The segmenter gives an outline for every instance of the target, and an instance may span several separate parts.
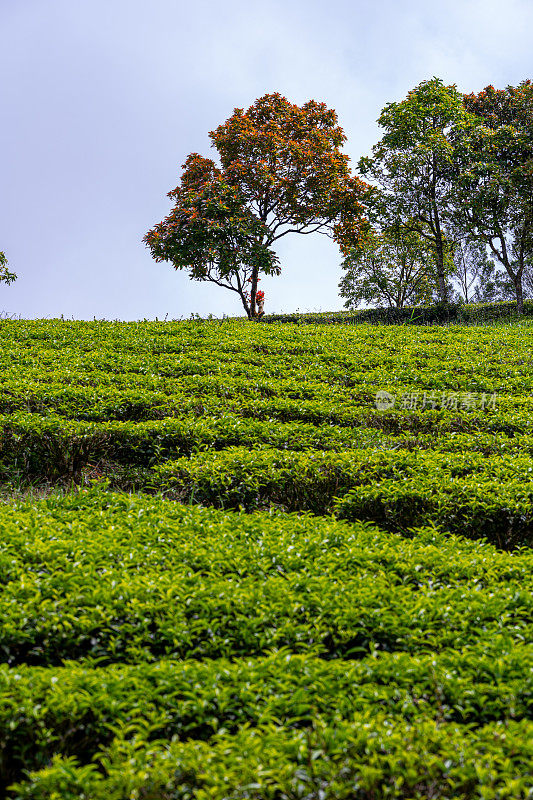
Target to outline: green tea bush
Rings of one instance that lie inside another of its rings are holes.
[[[436,796],[472,796],[485,784],[525,793],[533,679],[531,585],[533,555],[527,548],[511,554],[425,526],[406,538],[363,523],[352,524],[310,515],[230,512],[184,505],[156,497],[127,495],[96,487],[63,497],[0,508],[0,645],[5,662],[0,668],[0,779],[4,786],[18,783],[8,797],[94,797],[169,792],[238,792],[249,784],[242,776],[256,774],[258,798],[271,787],[287,792],[297,771],[300,744],[308,742],[324,770],[322,789],[349,793],[358,780],[377,796],[410,797],[409,791],[427,791],[427,757],[430,752]],[[471,772],[471,759],[487,767],[484,773]],[[261,756],[255,736],[268,743]],[[445,786],[451,775],[454,793],[446,795]],[[375,764],[368,774],[362,765]]]
[[[441,655],[388,654],[356,662],[325,660],[284,650],[262,658],[232,661],[224,659],[204,662],[160,660],[157,664],[115,665],[97,668],[70,663],[60,668],[17,667],[0,669],[0,723],[2,751],[0,779],[9,784],[25,769],[39,769],[47,765],[56,753],[89,763],[100,750],[111,743],[118,727],[135,724],[149,729],[149,738],[208,741],[221,729],[234,736],[244,725],[259,726],[272,721],[298,729],[311,727],[319,719],[330,724],[340,719],[349,720],[371,711],[412,722],[427,716],[475,728],[492,722],[528,719],[533,678],[527,667],[533,653],[530,645],[506,653],[506,641],[497,639],[489,645]]]
[[[334,513],[341,518],[373,521],[390,530],[406,532],[412,527],[433,524],[451,532],[475,538],[483,536],[505,549],[533,543],[533,458],[529,455],[507,455],[485,456],[480,453],[439,453],[428,450],[419,451],[363,449],[338,453],[307,451],[300,453],[265,449],[252,451],[240,448],[230,448],[218,453],[211,452],[154,467],[154,485],[170,491],[178,499],[212,504],[224,508],[254,508],[275,505],[289,511],[306,510],[319,514]]]
[[[273,648],[289,647],[293,652],[322,654],[326,657],[360,658],[376,647],[383,651],[421,652],[466,646],[481,630],[486,637],[506,633],[514,641],[523,641],[530,629],[531,599],[523,580],[531,555],[493,557],[490,573],[483,565],[483,593],[474,578],[485,550],[466,550],[465,560],[454,563],[450,553],[457,553],[457,540],[449,540],[432,529],[410,541],[361,525],[356,527],[312,517],[233,516],[206,510],[193,510],[155,499],[149,508],[147,498],[125,501],[96,492],[73,500],[65,513],[53,514],[18,511],[14,521],[5,513],[2,538],[3,589],[0,598],[0,639],[4,660],[10,664],[59,665],[64,659],[99,658],[103,663],[153,661],[161,657],[200,658],[261,655]]]
[[[467,800],[482,797],[525,799],[531,796],[532,774],[526,765],[532,762],[533,723],[517,723],[489,725],[479,730],[462,732],[454,724],[439,724],[432,720],[419,721],[414,725],[396,723],[380,714],[330,726],[317,722],[311,731],[280,730],[274,724],[256,729],[243,728],[234,738],[224,733],[217,736],[212,743],[178,742],[147,744],[142,736],[116,740],[99,757],[95,764],[79,766],[73,758],[56,757],[51,766],[30,775],[28,781],[14,788],[16,798],[38,800],[53,797],[116,800],[138,797],[148,800],[193,798],[281,798],[359,798],[366,800],[397,798],[424,800],[428,797]]]
[[[235,320],[150,323],[3,321],[0,345],[0,475],[3,503],[0,507],[0,797],[15,798],[142,800],[168,798],[405,798],[531,798],[532,652],[533,332],[527,325],[505,325],[510,306],[483,311],[502,323],[483,327],[466,306],[459,310],[466,324],[432,325],[430,308],[417,326],[412,316],[396,324],[258,324]],[[375,406],[376,392],[390,392],[395,402],[385,411]],[[361,319],[358,313],[319,320],[345,323]],[[57,487],[45,500],[30,499]],[[143,489],[144,495],[111,489]]]

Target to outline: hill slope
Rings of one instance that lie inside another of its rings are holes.
[[[532,586],[533,456],[531,360],[533,333],[529,328],[299,327],[238,322],[138,323],[47,322],[3,322],[0,469],[7,503],[0,508],[0,646],[0,778],[9,798],[389,798],[531,797]],[[74,482],[86,488],[36,501],[11,499],[30,482],[47,490]]]

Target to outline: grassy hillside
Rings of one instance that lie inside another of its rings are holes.
[[[95,800],[221,798],[532,798],[532,646],[533,416],[531,326],[468,327],[256,325],[240,321],[169,323],[8,322],[1,325],[0,468],[4,505],[0,506],[0,781],[7,798],[90,798]]]

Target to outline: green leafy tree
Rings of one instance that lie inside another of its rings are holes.
[[[345,299],[345,308],[357,308],[361,302],[383,306],[401,308],[407,305],[418,305],[432,301],[434,286],[434,260],[433,255],[424,238],[415,233],[396,229],[387,229],[381,233],[374,231],[347,253],[342,265],[345,271],[339,286],[339,295]]]
[[[490,303],[511,300],[515,299],[514,285],[512,281],[504,270],[497,267],[493,260],[487,259],[479,271],[478,281],[473,294],[473,302]]]
[[[457,162],[456,180],[462,191],[462,203],[459,210],[471,235],[489,247],[492,255],[505,270],[514,287],[514,294],[519,312],[523,311],[523,278],[533,257],[533,83],[525,80],[517,87],[508,86],[505,90],[497,90],[490,85],[478,94],[467,95],[464,99],[465,108],[478,119],[479,123],[462,141],[461,160]]]
[[[17,279],[17,275],[14,273],[9,271],[8,266],[8,261],[4,253],[0,251],[0,282],[4,282],[8,285],[13,282]]]
[[[423,237],[434,252],[437,283],[440,301],[449,302],[449,279],[453,266],[450,231],[456,199],[454,172],[456,142],[463,129],[469,129],[476,120],[465,108],[462,95],[454,85],[446,86],[438,77],[421,83],[401,102],[388,104],[383,110],[377,122],[386,132],[372,151],[372,156],[361,158],[359,168],[363,176],[371,179],[385,192],[387,204],[396,219],[407,220],[408,229]]]
[[[484,243],[464,235],[458,235],[453,241],[453,255],[454,269],[451,277],[457,287],[460,300],[466,303],[471,303],[482,282],[489,274],[488,269],[492,263],[488,257]]]
[[[168,195],[176,203],[170,215],[146,234],[144,239],[156,260],[168,260],[178,269],[188,269],[191,279],[211,281],[238,293],[249,319],[262,314],[264,294],[257,289],[261,274],[280,274],[280,267],[272,248],[278,240],[290,233],[323,233],[342,241],[348,236],[355,239],[364,219],[362,201],[367,187],[360,179],[350,174],[348,156],[340,152],[346,137],[338,124],[335,112],[321,103],[310,101],[299,107],[275,92],[259,98],[247,111],[237,108],[229,119],[209,135],[218,154],[221,166],[194,153],[185,162],[180,185]]]

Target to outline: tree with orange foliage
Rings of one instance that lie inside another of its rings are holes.
[[[209,134],[220,160],[220,168],[211,160],[192,153],[184,164],[180,185],[168,195],[176,203],[168,217],[148,232],[144,238],[155,259],[170,261],[176,269],[188,268],[191,279],[213,282],[237,293],[249,318],[254,320],[263,312],[264,293],[258,294],[259,275],[280,274],[279,262],[272,248],[278,240],[290,233],[322,233],[336,239],[342,247],[345,240],[351,243],[366,230],[362,201],[369,187],[350,173],[348,156],[340,151],[347,137],[338,125],[336,112],[313,100],[299,107],[276,92],[259,98],[247,111],[237,108],[227,121]]]

